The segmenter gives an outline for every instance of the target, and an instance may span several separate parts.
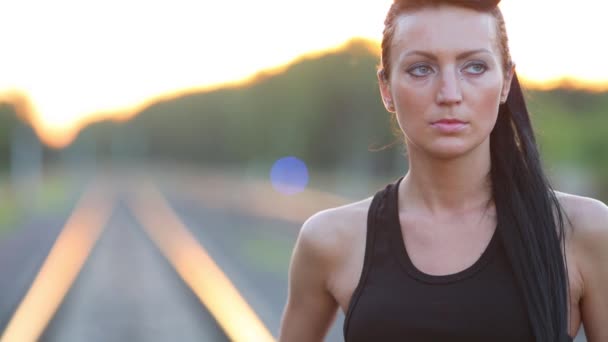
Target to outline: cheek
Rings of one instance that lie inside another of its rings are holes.
[[[411,101],[406,101],[409,99],[403,99],[400,106],[395,115],[400,128],[404,135],[407,137],[415,139],[422,139],[427,133],[427,120],[425,114],[428,110],[429,107],[424,105],[420,99],[418,98]]]
[[[399,86],[394,94],[398,120],[404,122],[401,124],[414,125],[418,122],[424,122],[425,117],[432,108],[434,104],[433,91],[428,87]]]
[[[498,108],[500,104],[500,91],[496,92],[492,92],[485,97],[480,97],[483,99],[480,104],[482,107],[479,112],[483,113],[492,119],[492,127],[494,124],[498,115]]]
[[[478,118],[484,117],[495,121],[497,116],[500,102],[501,86],[492,85],[485,87],[476,87],[476,92],[470,95],[471,104],[473,107],[472,109]]]

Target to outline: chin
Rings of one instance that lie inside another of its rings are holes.
[[[437,141],[427,146],[416,144],[417,150],[435,159],[447,160],[454,159],[467,155],[481,145],[479,144],[475,144],[469,141],[464,141],[460,139],[449,139],[448,141],[441,139],[444,141]]]
[[[443,149],[428,151],[428,153],[431,157],[435,159],[446,160],[451,160],[456,159],[463,156],[467,154],[468,150],[459,149],[455,148],[445,148],[447,149]]]

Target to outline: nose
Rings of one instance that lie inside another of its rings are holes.
[[[460,103],[462,100],[462,94],[460,82],[459,78],[456,72],[450,71],[442,73],[440,81],[439,89],[437,93],[437,102],[442,105],[451,105]]]

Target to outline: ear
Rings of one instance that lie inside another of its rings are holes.
[[[505,103],[508,97],[511,86],[512,81],[515,70],[515,64],[512,64],[512,65],[507,72],[505,76],[505,79],[501,93],[500,102],[501,104]]]
[[[383,103],[387,111],[394,113],[395,109],[393,100],[388,79],[385,75],[384,69],[380,69],[377,73],[377,77],[380,91]]]

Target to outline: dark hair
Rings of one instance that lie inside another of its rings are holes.
[[[532,330],[538,342],[568,341],[568,280],[565,256],[564,212],[544,173],[524,97],[517,76],[514,75],[506,103],[500,105],[497,121],[490,136],[491,172],[492,195],[496,209],[498,229],[527,309]],[[397,17],[407,11],[446,4],[467,8],[491,14],[496,20],[498,40],[505,72],[512,66],[504,20],[496,0],[395,0],[386,17],[383,37],[380,73],[386,81],[390,76],[390,53]]]

